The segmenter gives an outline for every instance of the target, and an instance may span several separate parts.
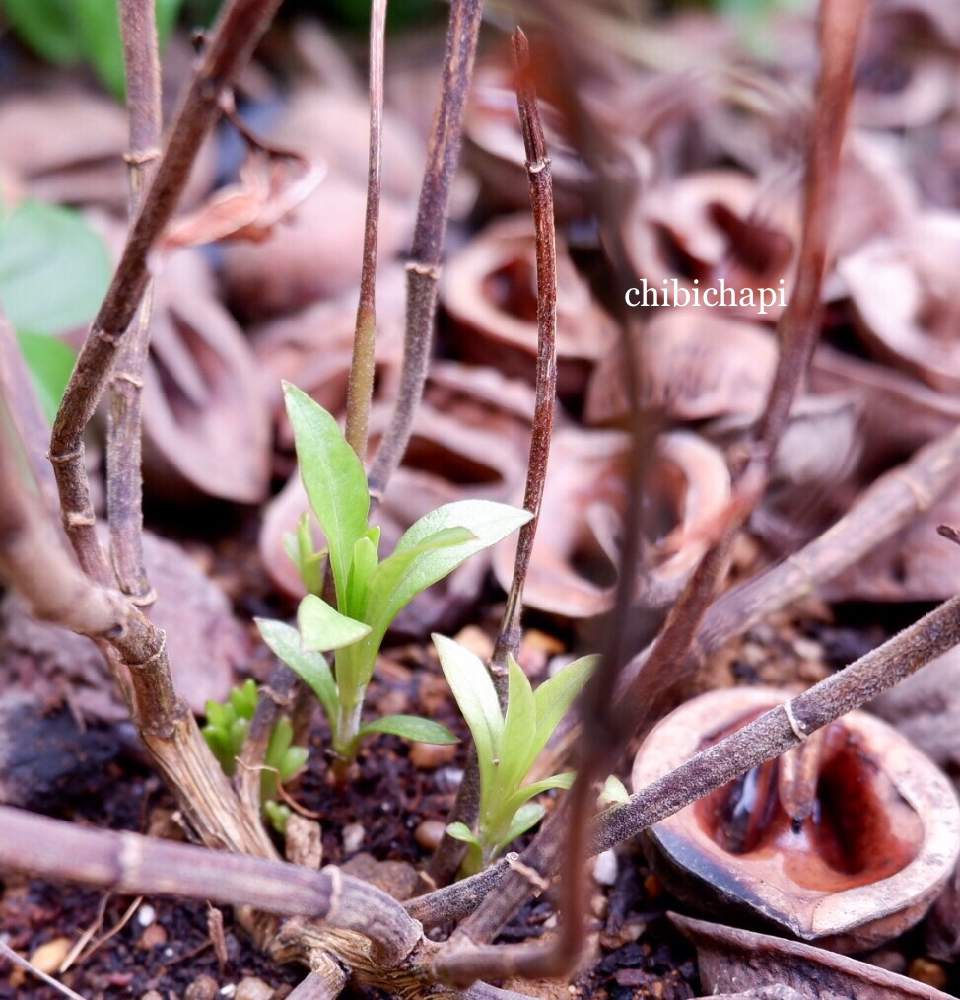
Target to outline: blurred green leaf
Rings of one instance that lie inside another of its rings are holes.
[[[0,220],[0,300],[7,317],[17,330],[40,334],[53,334],[86,324],[95,316],[106,290],[110,276],[110,263],[105,243],[78,212],[32,200],[21,202],[9,215]]]
[[[44,59],[58,65],[71,65],[85,60],[92,66],[103,86],[121,101],[125,93],[125,80],[117,0],[3,0],[3,8],[8,21],[22,40]],[[183,0],[155,0],[158,34],[162,45],[170,35]]]
[[[377,733],[394,735],[406,740],[434,745],[451,745],[457,743],[457,739],[446,726],[429,719],[408,715],[388,715],[361,726],[360,735]]]
[[[17,335],[20,348],[30,370],[40,403],[47,420],[52,424],[55,418],[59,403],[71,375],[75,360],[75,354],[69,346],[52,336],[21,331]]]

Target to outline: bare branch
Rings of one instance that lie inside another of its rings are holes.
[[[407,265],[407,306],[403,361],[398,396],[390,424],[379,447],[369,475],[371,493],[375,503],[382,495],[389,479],[401,460],[409,441],[414,417],[422,397],[431,353],[442,254],[445,238],[450,185],[459,160],[463,111],[471,79],[482,12],[483,0],[451,0],[439,104],[430,141],[410,259]]]
[[[369,414],[374,386],[375,369],[376,313],[376,279],[378,247],[378,226],[381,180],[384,55],[384,41],[387,0],[374,0],[371,11],[370,40],[370,80],[369,84],[370,126],[368,181],[360,293],[348,387],[345,437],[362,462],[366,462]]]
[[[141,404],[144,371],[148,354],[153,293],[151,280],[147,286],[132,328],[125,334],[110,381],[110,407],[108,412],[106,450],[106,496],[112,564],[119,589],[143,607],[155,599],[145,568],[142,547]],[[159,48],[152,0],[120,0],[120,23],[123,46],[129,125],[129,147],[126,156],[130,189],[129,213],[132,226],[160,153],[162,120]]]
[[[110,584],[112,575],[95,531],[95,516],[84,464],[83,433],[93,415],[104,390],[112,364],[143,297],[148,281],[148,253],[170,220],[200,146],[220,114],[220,100],[238,71],[246,64],[258,40],[268,26],[281,0],[231,0],[222,12],[211,39],[178,107],[163,155],[134,222],[104,300],[79,355],[54,424],[50,450],[60,496],[64,527],[86,573],[101,584]]]

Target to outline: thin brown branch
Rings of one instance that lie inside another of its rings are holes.
[[[376,342],[376,279],[378,248],[378,227],[381,181],[384,58],[384,41],[387,0],[374,0],[371,11],[369,88],[370,118],[368,181],[361,279],[352,358],[348,385],[345,433],[346,439],[362,462],[366,461],[369,415],[374,386]]]
[[[512,583],[491,663],[491,670],[502,704],[507,698],[507,657],[517,655],[521,636],[520,624],[523,590],[540,515],[552,434],[557,388],[557,271],[552,174],[538,108],[526,35],[517,27],[513,36],[517,99],[535,233],[537,286],[537,355],[535,377],[535,401],[523,505],[533,516],[519,531]]]
[[[156,600],[145,569],[142,547],[141,419],[143,379],[149,345],[153,290],[151,281],[147,286],[131,330],[124,336],[110,380],[110,405],[108,413],[106,443],[106,499],[112,565],[119,589],[142,607]],[[162,117],[159,48],[152,0],[121,0],[120,8],[129,126],[129,145],[126,157],[129,185],[129,217],[132,226],[160,152]]]
[[[162,158],[142,202],[105,297],[78,358],[55,421],[51,439],[50,454],[58,484],[64,527],[85,572],[100,584],[109,584],[113,576],[96,534],[96,520],[85,470],[83,436],[103,393],[113,364],[149,283],[148,254],[171,218],[201,144],[220,114],[220,99],[240,69],[245,65],[282,0],[232,0],[226,5],[176,112]]]
[[[610,808],[597,816],[589,850],[595,854],[621,843],[757,766],[799,744],[807,736],[870,701],[960,643],[960,597],[955,597],[839,672],[795,696],[786,706],[776,707],[693,757],[655,782],[631,796],[627,802]],[[471,912],[482,913],[501,894],[524,900],[530,893],[532,881],[549,879],[559,868],[567,816],[562,808],[551,816],[541,833],[519,857],[510,856],[476,876],[405,903],[408,912],[427,926],[461,919]],[[462,959],[440,953],[436,965],[438,975],[445,977],[448,963],[459,982],[467,969]],[[483,964],[484,975],[490,975],[491,965]],[[479,965],[484,955],[477,953],[476,961]]]
[[[314,969],[288,996],[288,1000],[333,1000],[341,994],[346,985],[348,977],[345,971],[331,958],[327,956],[322,956],[319,961],[319,967]]]
[[[371,494],[375,502],[381,497],[389,479],[403,457],[411,434],[414,417],[422,397],[431,353],[442,255],[445,238],[450,186],[459,160],[463,111],[471,79],[484,0],[451,0],[439,106],[435,117],[420,196],[410,260],[407,265],[407,305],[404,341],[404,353],[398,396],[390,423],[377,451],[369,476]]]
[[[507,656],[517,656],[521,635],[522,595],[540,515],[555,412],[557,377],[556,337],[557,303],[556,245],[552,175],[537,103],[526,37],[518,28],[514,37],[517,102],[524,147],[536,242],[538,348],[535,375],[535,402],[523,502],[523,507],[534,516],[520,529],[510,592],[489,668],[503,709],[507,705]],[[476,758],[469,761],[447,821],[461,821],[472,827],[479,812],[480,783]],[[445,834],[429,865],[428,875],[434,886],[446,884],[455,873],[465,851],[465,845]]]

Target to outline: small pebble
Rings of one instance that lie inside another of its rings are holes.
[[[202,975],[193,980],[187,988],[184,994],[184,1000],[215,1000],[219,992],[218,984],[213,978],[207,975]]]
[[[219,991],[219,995],[229,998],[235,997],[237,990],[237,984],[225,984]]]
[[[245,977],[238,985],[235,996],[235,1000],[271,1000],[274,994],[274,989],[262,980],[255,977]]]
[[[445,767],[436,774],[436,782],[438,790],[443,793],[455,793],[462,782],[464,773],[463,769],[454,767]]]
[[[30,964],[46,974],[53,974],[65,959],[71,948],[71,940],[65,937],[58,937],[39,946],[32,954],[29,959]]]
[[[147,927],[154,923],[156,916],[156,911],[150,904],[144,903],[139,908],[137,912],[137,922],[143,927]]]
[[[168,940],[168,935],[164,927],[160,924],[155,922],[146,928],[140,938],[138,944],[143,950],[148,950],[165,945]]]
[[[443,837],[445,826],[444,822],[440,820],[424,820],[416,828],[414,832],[414,837],[417,844],[428,851],[433,851],[438,847]]]
[[[594,861],[593,874],[595,881],[599,884],[605,886],[613,886],[616,881],[618,870],[618,860],[615,853],[611,848],[599,854]]]
[[[936,989],[943,990],[947,983],[947,975],[942,965],[929,959],[921,957],[913,960],[908,967],[908,973],[909,977]]]
[[[434,770],[452,761],[457,751],[457,745],[438,745],[415,743],[411,748],[409,756],[412,763],[418,768],[428,770]]]
[[[342,837],[343,847],[345,854],[350,855],[359,851],[363,843],[365,835],[365,829],[363,825],[355,822],[345,825],[342,830]]]
[[[489,660],[493,653],[493,639],[476,625],[468,625],[454,636],[454,640],[461,646],[472,652],[484,661]]]

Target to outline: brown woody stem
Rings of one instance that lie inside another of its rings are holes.
[[[428,150],[427,161],[419,202],[410,260],[407,265],[407,305],[404,341],[404,352],[399,392],[390,424],[379,447],[369,474],[370,491],[375,503],[382,495],[388,481],[402,459],[411,435],[414,417],[422,397],[431,353],[442,255],[445,238],[450,186],[459,160],[463,112],[471,79],[482,13],[483,0],[451,0],[441,87],[441,95]]]
[[[371,12],[369,93],[370,107],[370,124],[368,181],[360,293],[348,386],[345,437],[362,462],[366,461],[369,415],[374,386],[376,342],[376,279],[378,248],[378,224],[381,183],[383,91],[384,63],[384,41],[387,0],[374,0]]]
[[[111,377],[106,446],[106,499],[112,564],[118,588],[142,607],[155,599],[145,568],[142,547],[141,411],[144,373],[149,346],[153,290],[149,282],[132,328],[124,337]],[[162,118],[159,50],[153,0],[120,0],[120,22],[123,45],[129,125],[129,147],[126,156],[130,189],[129,214],[132,225],[160,153]]]
[[[64,528],[87,575],[101,584],[110,584],[112,575],[96,534],[96,519],[85,469],[83,435],[103,394],[115,358],[149,283],[148,254],[171,218],[201,144],[220,114],[220,101],[236,74],[246,64],[258,40],[268,26],[281,0],[231,0],[221,13],[209,43],[179,105],[172,124],[164,153],[143,199],[105,297],[79,355],[56,418],[51,439],[50,454],[58,484]]]

